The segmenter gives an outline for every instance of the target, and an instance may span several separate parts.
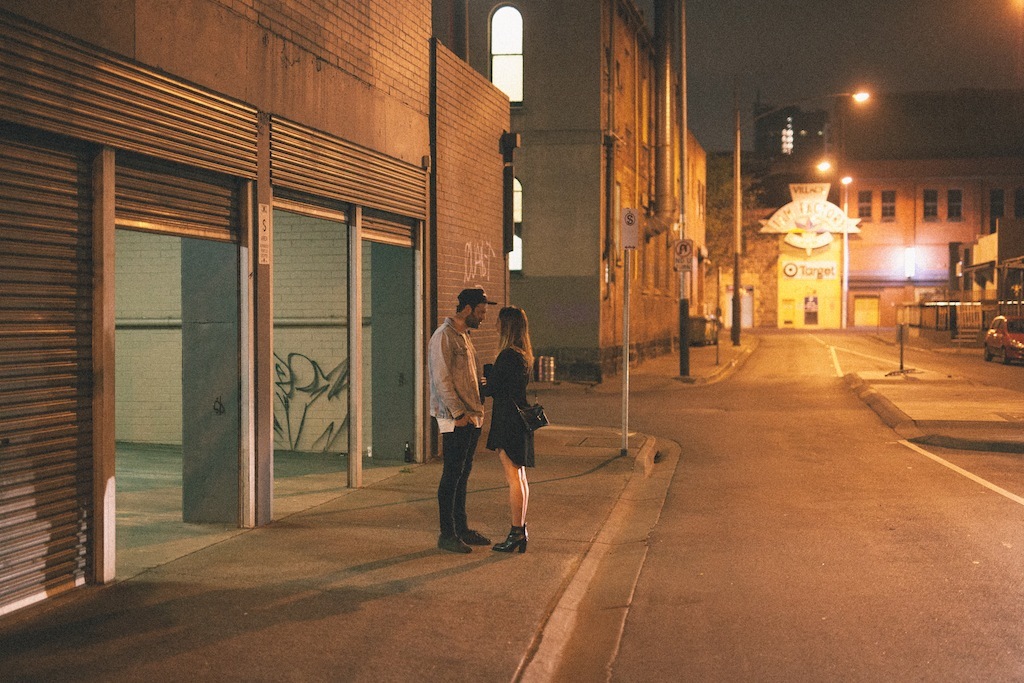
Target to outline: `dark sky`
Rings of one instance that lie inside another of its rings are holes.
[[[863,89],[878,93],[967,88],[1004,88],[1021,86],[1024,0],[687,0],[689,125],[708,152],[733,149],[733,89],[738,77],[740,110],[748,121],[752,105],[759,92],[762,101],[782,106],[798,100]],[[804,103],[803,107],[828,109],[831,102],[826,98]],[[749,150],[752,137],[750,125],[743,125],[743,148]]]

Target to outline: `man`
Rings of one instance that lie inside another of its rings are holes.
[[[490,540],[469,527],[465,508],[467,487],[474,453],[483,423],[484,408],[480,392],[476,355],[469,331],[478,328],[485,318],[488,306],[497,304],[488,300],[483,288],[470,288],[459,293],[455,317],[447,317],[430,338],[428,361],[430,379],[431,413],[437,421],[442,437],[443,469],[437,493],[440,521],[439,548],[452,552],[469,553],[472,545],[490,546]]]

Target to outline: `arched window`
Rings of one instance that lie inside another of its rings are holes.
[[[508,95],[511,103],[521,103],[523,99],[523,26],[522,15],[515,7],[503,6],[494,13],[491,20],[490,50],[491,60],[491,82]]]
[[[513,245],[513,250],[509,254],[508,262],[510,271],[518,272],[522,270],[522,186],[518,178],[514,178],[513,183],[513,220],[514,224]]]

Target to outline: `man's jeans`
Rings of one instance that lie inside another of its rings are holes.
[[[466,497],[468,480],[472,467],[472,461],[481,430],[472,424],[456,428],[452,433],[442,433],[443,469],[437,493],[439,510],[441,535],[451,537],[467,530]]]

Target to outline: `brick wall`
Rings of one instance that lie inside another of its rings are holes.
[[[508,301],[508,274],[502,239],[502,200],[503,162],[499,147],[501,133],[509,129],[509,102],[506,96],[442,45],[437,44],[436,112],[436,246],[438,324],[455,310],[457,295],[462,288],[479,285],[486,289],[490,297],[504,303]],[[497,353],[496,310],[492,307],[488,318],[473,338],[482,363],[491,361]]]

